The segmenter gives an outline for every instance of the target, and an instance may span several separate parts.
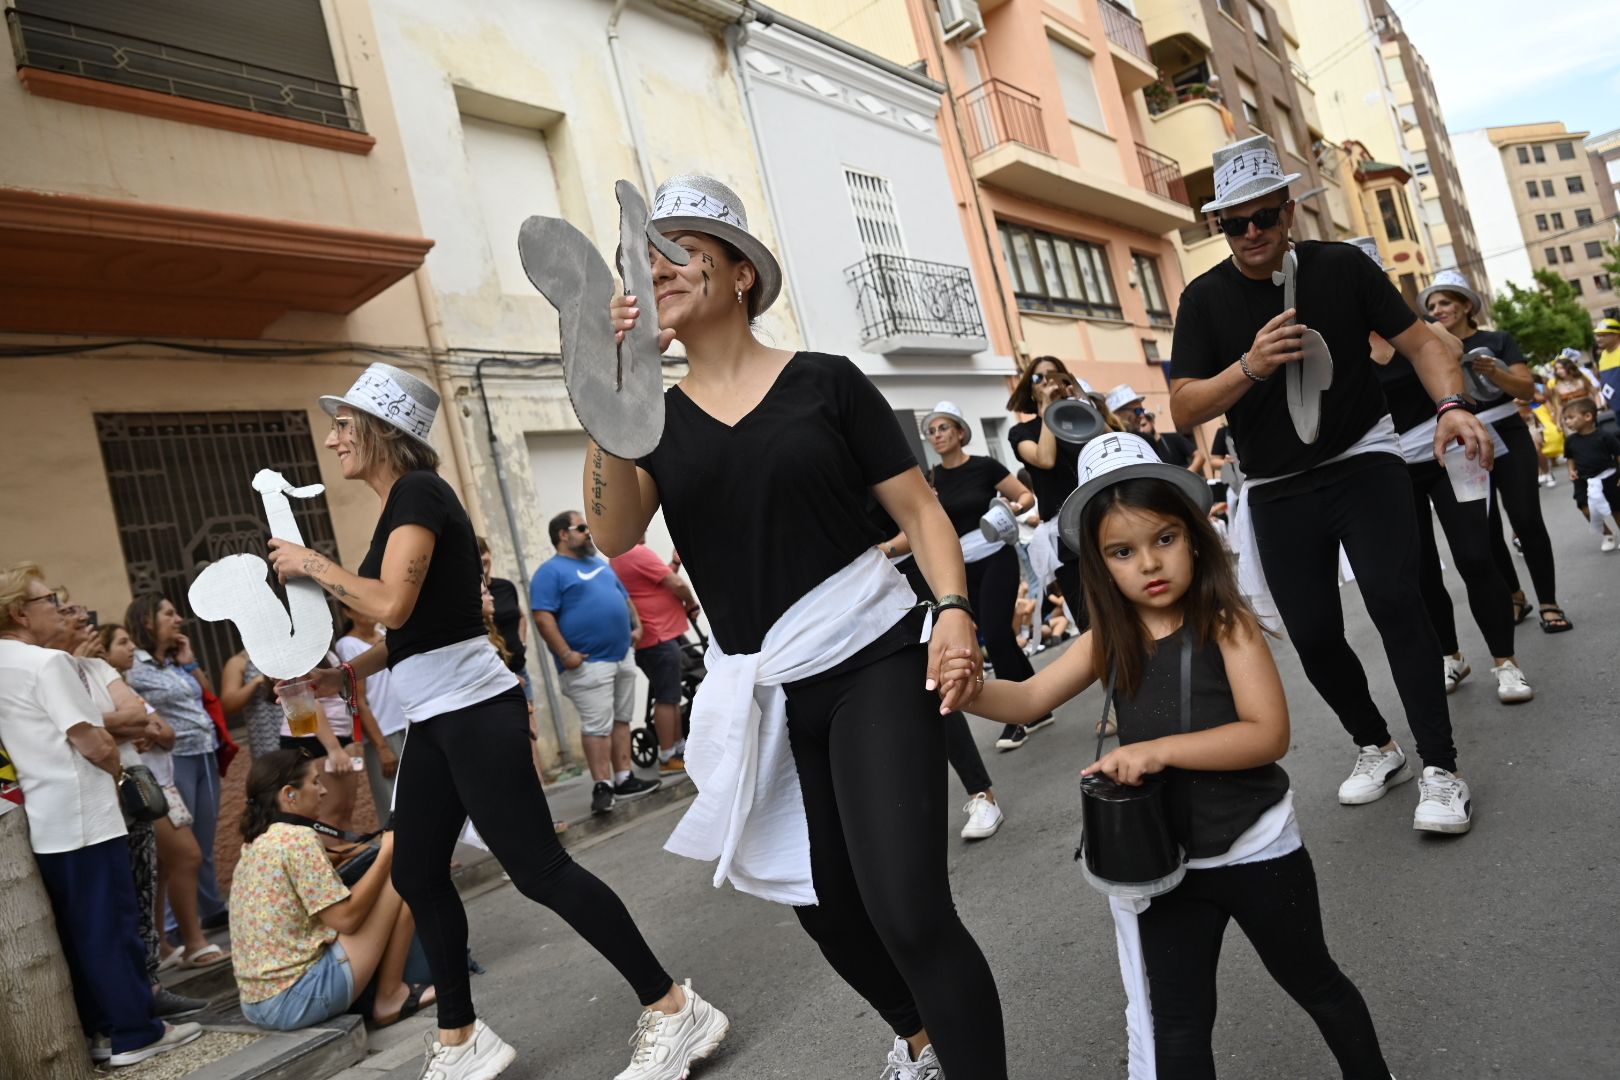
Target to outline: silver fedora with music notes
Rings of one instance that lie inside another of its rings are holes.
[[[1078,553],[1081,545],[1080,519],[1086,505],[1102,490],[1130,479],[1153,478],[1167,481],[1179,489],[1200,512],[1207,512],[1212,504],[1212,493],[1204,477],[1188,469],[1164,462],[1145,439],[1131,433],[1109,432],[1088,442],[1081,451],[1076,464],[1078,487],[1065,500],[1059,512],[1059,533],[1070,549]]]
[[[736,247],[754,266],[759,278],[752,291],[754,301],[749,314],[756,316],[768,309],[778,296],[781,285],[781,270],[777,259],[761,241],[750,232],[745,208],[734,191],[714,178],[700,175],[682,175],[667,179],[657,188],[650,223],[666,236],[688,231],[716,237]]]
[[[396,427],[425,445],[430,445],[430,435],[441,400],[440,395],[427,383],[406,371],[384,363],[371,363],[344,396],[321,396],[320,405],[327,414],[335,416],[339,406],[347,406],[365,413]]]
[[[1301,173],[1284,174],[1272,139],[1263,133],[1216,150],[1213,156],[1215,198],[1201,207],[1201,211],[1207,213],[1232,207],[1286,187],[1301,177]]]

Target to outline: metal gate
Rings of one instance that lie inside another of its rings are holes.
[[[308,414],[302,411],[95,414],[95,419],[132,595],[159,591],[186,613],[189,585],[209,562],[241,551],[265,555],[268,533],[261,500],[250,481],[262,467],[279,471],[295,486],[321,482]],[[189,619],[185,628],[204,667],[216,680],[223,665],[241,646],[233,624]],[[306,545],[337,561],[338,553],[325,498],[290,500]]]

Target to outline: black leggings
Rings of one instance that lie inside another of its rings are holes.
[[[904,1038],[927,1027],[946,1075],[987,1080],[1006,1078],[1005,1038],[998,992],[988,964],[954,908],[947,868],[945,737],[936,694],[923,690],[927,652],[916,644],[848,672],[787,687],[788,730],[807,816],[812,874],[819,904],[794,908],[798,918],[836,972]]]
[[[1494,424],[1510,452],[1497,459],[1491,473],[1490,533],[1493,556],[1499,573],[1513,594],[1522,590],[1513,558],[1503,537],[1501,516],[1504,509],[1518,539],[1539,603],[1554,605],[1557,601],[1555,562],[1551,542],[1540,507],[1539,452],[1524,420],[1514,415]]]
[[[968,595],[997,679],[1008,681],[1025,681],[1034,675],[1029,659],[1018,645],[1012,623],[1019,584],[1022,578],[1020,565],[1015,551],[1009,546],[1005,546],[986,558],[965,564]]]
[[[1227,921],[1234,918],[1273,978],[1315,1021],[1346,1080],[1389,1080],[1370,1014],[1361,993],[1331,958],[1324,940],[1317,884],[1309,854],[1303,847],[1280,858],[1211,869],[1189,870],[1179,887],[1153,900],[1138,922],[1150,989],[1158,1080],[1215,1080],[1211,1038],[1216,1012],[1216,973]]]
[[[958,710],[944,719],[949,763],[970,796],[991,789],[992,782],[964,715]],[[897,565],[920,601],[934,602],[934,596],[915,558],[907,558]]]
[[[468,927],[465,911],[449,871],[455,844],[468,817],[522,894],[554,910],[621,973],[644,1007],[662,998],[673,985],[618,897],[607,885],[572,860],[556,838],[548,805],[532,761],[526,703],[520,688],[515,687],[485,701],[410,725],[396,780],[394,885],[411,910],[433,974],[440,1029],[455,1029],[475,1022],[466,958]]]
[[[1448,656],[1459,651],[1452,601],[1444,583],[1429,504],[1444,530],[1457,571],[1464,580],[1471,612],[1493,657],[1513,656],[1514,630],[1511,592],[1500,575],[1492,555],[1491,526],[1484,499],[1459,504],[1444,468],[1434,461],[1408,466],[1413,488],[1421,551],[1420,575],[1423,601],[1439,641],[1440,654]],[[1499,541],[1501,534],[1499,526],[1494,533]]]
[[[1456,756],[1442,675],[1434,660],[1440,655],[1438,639],[1428,619],[1414,616],[1411,600],[1420,594],[1419,545],[1412,489],[1404,463],[1392,455],[1378,455],[1379,460],[1303,493],[1251,504],[1255,534],[1268,585],[1307,675],[1358,746],[1383,745],[1390,739],[1387,723],[1372,699],[1364,669],[1346,638],[1338,582],[1338,547],[1343,544],[1370,617],[1378,630],[1420,756],[1426,764],[1455,772]]]
[[[1089,618],[1083,589],[1081,585],[1078,561],[1068,562],[1060,562],[1056,571],[1056,582],[1075,622],[1074,630],[1078,633],[1084,633],[1089,627]]]

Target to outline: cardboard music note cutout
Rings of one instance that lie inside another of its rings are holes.
[[[663,431],[663,373],[648,243],[673,264],[686,265],[689,255],[650,225],[646,202],[632,183],[621,180],[614,187],[620,206],[620,238],[616,260],[627,294],[636,296],[641,313],[636,325],[618,345],[608,308],[618,285],[613,273],[585,235],[564,219],[532,216],[521,225],[518,238],[520,258],[530,281],[558,311],[565,384],[579,421],[598,446],[617,457],[634,460],[655,450]]]
[[[1301,337],[1302,359],[1285,365],[1285,388],[1290,417],[1299,439],[1307,444],[1316,442],[1320,428],[1322,396],[1333,383],[1333,360],[1327,344],[1318,331],[1308,328]],[[1283,309],[1295,307],[1298,271],[1297,253],[1291,248],[1284,254],[1282,271],[1272,273],[1273,283],[1284,287]]]
[[[258,669],[277,680],[304,677],[320,663],[330,646],[333,632],[332,615],[321,586],[306,577],[286,582],[287,607],[268,584],[269,565],[258,556],[244,553],[228,556],[208,565],[192,583],[187,596],[194,615],[207,621],[230,621],[235,625],[251,660]],[[288,498],[311,498],[325,491],[321,484],[293,488],[280,473],[264,468],[251,481],[263,500],[272,537],[304,544]]]

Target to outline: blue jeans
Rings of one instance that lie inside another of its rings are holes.
[[[175,785],[194,817],[192,828],[201,850],[202,858],[198,880],[199,917],[207,919],[225,910],[227,906],[221,898],[214,865],[215,839],[218,822],[220,795],[220,780],[216,755],[211,751],[197,755],[174,755],[173,760]],[[168,930],[174,930],[172,907],[170,907]]]
[[[344,1013],[356,997],[353,972],[346,952],[338,941],[334,941],[291,987],[262,1002],[242,1002],[240,1007],[244,1016],[255,1025],[277,1031],[291,1031],[308,1027]]]

